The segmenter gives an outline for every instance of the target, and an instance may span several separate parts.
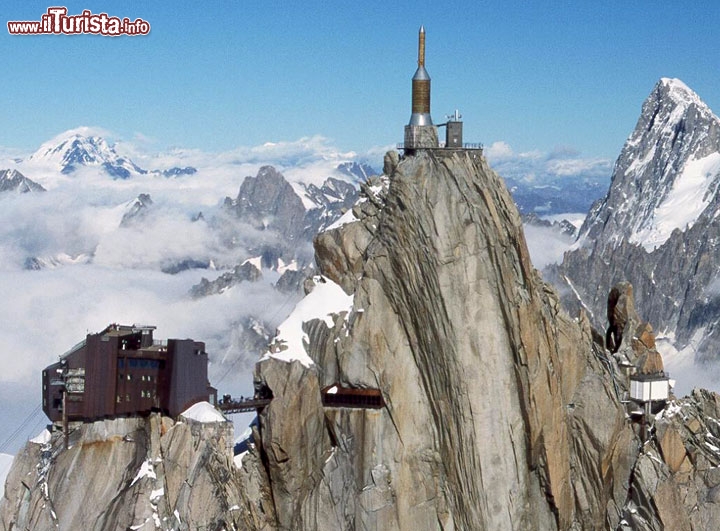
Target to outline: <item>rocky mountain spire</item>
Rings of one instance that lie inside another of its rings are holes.
[[[450,156],[421,153],[398,162],[390,155],[385,163],[390,185],[386,192],[378,183],[365,188],[365,198],[354,208],[354,219],[317,237],[316,256],[325,283],[337,283],[352,299],[351,309],[336,313],[326,296],[314,298],[314,290],[303,308],[316,307],[318,319],[307,319],[295,336],[305,340],[296,344],[283,324],[283,337],[256,367],[256,386],[272,392],[273,400],[261,415],[257,453],[245,458],[244,466],[267,471],[279,529],[549,529],[617,525],[630,468],[612,456],[632,453],[634,446],[613,382],[587,326],[579,326],[560,313],[556,296],[531,267],[517,210],[501,180],[482,159],[463,152]],[[322,391],[339,383],[350,388],[380,390],[387,407],[379,410],[322,407]],[[607,462],[612,474],[593,463]]]
[[[649,252],[663,244],[675,229],[684,230],[693,224],[710,202],[717,188],[717,176],[720,172],[720,121],[700,98],[680,80],[663,78],[657,84],[644,103],[636,127],[626,142],[616,162],[608,195],[592,209],[581,230],[581,239],[593,243],[597,242],[615,247],[625,240],[641,245]]]
[[[45,188],[28,178],[18,171],[13,169],[9,169],[5,170],[0,170],[0,193],[5,192],[15,192],[19,193],[38,192],[44,192]]]
[[[718,325],[715,264],[720,257],[720,193],[720,121],[695,93],[679,80],[662,78],[642,105],[642,112],[615,165],[611,185],[606,197],[593,206],[583,226],[575,249],[567,254],[555,280],[565,294],[564,300],[570,308],[587,307],[596,326],[604,327],[605,294],[618,280],[629,280],[635,287],[635,299],[649,320],[661,331],[675,336],[677,348],[683,348],[698,331],[700,342],[695,345],[699,357],[714,356],[718,345],[710,332]]]

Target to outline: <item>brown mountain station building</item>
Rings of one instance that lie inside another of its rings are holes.
[[[43,410],[52,422],[63,422],[63,409],[67,414],[67,421],[91,420],[125,415],[142,414],[157,410],[175,417],[196,402],[205,401],[216,402],[217,391],[210,386],[207,375],[208,359],[204,343],[188,339],[169,339],[163,342],[153,340],[154,326],[123,325],[111,324],[101,332],[87,335],[85,339],[60,357],[59,361],[45,368],[42,374]]]

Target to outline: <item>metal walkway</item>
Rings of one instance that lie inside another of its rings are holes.
[[[270,403],[272,399],[246,398],[248,399],[234,400],[225,400],[217,404],[219,410],[226,414],[231,414],[254,411],[260,411]]]

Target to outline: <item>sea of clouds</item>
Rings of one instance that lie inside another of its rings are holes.
[[[27,155],[6,149],[3,163],[44,186],[48,192],[0,195],[0,289],[5,301],[0,307],[0,364],[0,428],[10,435],[24,422],[28,427],[0,450],[12,453],[48,421],[39,410],[41,370],[88,334],[98,332],[110,323],[155,325],[157,339],[189,337],[204,341],[211,358],[210,378],[221,394],[248,395],[252,392],[252,367],[262,352],[244,352],[238,343],[242,319],[252,316],[266,322],[272,331],[290,312],[299,297],[278,292],[272,286],[278,275],[265,270],[263,282],[243,283],[219,294],[193,300],[188,290],[204,277],[211,280],[251,256],[248,250],[278,236],[241,223],[226,214],[221,205],[226,196],[235,198],[245,176],[254,176],[262,165],[273,164],[290,180],[321,184],[341,162],[357,159],[357,154],[339,152],[320,136],[215,154],[191,150],[174,150],[160,154],[149,153],[146,139],[115,145],[116,150],[148,170],[192,166],[199,170],[194,174],[167,178],[157,174],[138,175],[126,180],[114,180],[98,168],[81,168],[69,175],[62,175],[58,168],[41,162],[27,162]],[[149,194],[154,204],[141,220],[121,226],[121,220],[139,194]],[[212,263],[209,269],[193,269],[174,274],[162,273],[162,269],[189,259]],[[107,135],[107,131],[83,128],[61,134],[59,139],[73,133]],[[44,265],[41,270],[29,270],[25,267],[32,258]],[[312,256],[310,246],[299,253]]]

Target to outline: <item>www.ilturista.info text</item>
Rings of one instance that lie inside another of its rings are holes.
[[[67,15],[67,7],[50,7],[41,17],[41,21],[7,21],[9,34],[26,35],[59,34],[96,34],[110,36],[133,35],[147,35],[150,31],[150,23],[140,18],[133,19],[110,16],[106,13],[93,14],[90,10],[85,10],[79,15]]]

